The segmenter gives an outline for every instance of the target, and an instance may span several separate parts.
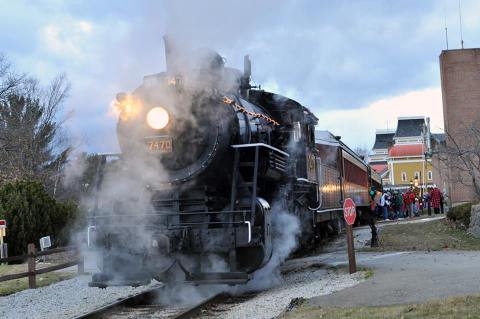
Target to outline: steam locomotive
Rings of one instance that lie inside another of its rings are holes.
[[[133,194],[142,191],[147,204],[141,207],[122,202],[122,197],[108,209],[96,207],[90,217],[88,240],[100,250],[102,257],[101,272],[93,276],[90,285],[101,287],[117,284],[139,285],[147,283],[153,278],[164,281],[183,280],[198,283],[221,283],[236,284],[248,282],[253,272],[265,266],[272,256],[275,219],[283,211],[297,217],[301,224],[300,245],[308,245],[332,231],[339,231],[343,228],[342,203],[345,197],[353,198],[361,215],[369,212],[369,192],[372,187],[381,189],[381,179],[364,161],[336,137],[327,132],[314,132],[319,121],[308,108],[289,98],[254,87],[250,84],[251,68],[249,57],[245,56],[243,72],[225,66],[223,58],[217,52],[205,51],[194,65],[184,68],[185,63],[177,60],[173,45],[166,40],[167,72],[146,76],[142,84],[130,94],[118,94],[115,102],[120,111],[116,134],[122,151],[118,164],[123,172],[130,172],[129,179],[139,178],[139,188],[128,190]],[[98,171],[97,187],[101,193],[103,171],[108,163],[104,160]]]

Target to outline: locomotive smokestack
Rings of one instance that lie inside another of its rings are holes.
[[[251,75],[251,61],[249,57],[249,55],[245,55],[244,58],[244,77],[248,79],[250,79]]]
[[[164,39],[165,53],[166,66],[166,70],[168,74],[174,73],[174,63],[173,61],[174,57],[175,47],[173,42],[169,36],[165,35],[163,38]]]
[[[245,55],[244,58],[244,72],[242,78],[241,76],[241,80],[240,87],[242,96],[246,96],[248,91],[251,87],[250,85],[251,69],[251,61],[249,57],[249,55]]]

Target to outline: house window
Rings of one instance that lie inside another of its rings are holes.
[[[427,176],[428,180],[432,181],[431,180],[433,179],[433,175],[432,171],[428,171],[428,178]]]
[[[407,181],[407,173],[406,172],[402,172],[401,177],[403,182]]]
[[[414,173],[414,179],[415,179],[419,180],[420,178],[420,171],[419,173],[418,171]]]

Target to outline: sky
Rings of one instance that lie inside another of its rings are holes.
[[[75,146],[88,152],[107,152],[118,151],[115,133],[116,118],[108,108],[116,93],[132,91],[141,84],[143,76],[165,70],[163,35],[167,34],[194,47],[208,47],[220,52],[230,67],[243,68],[243,55],[249,54],[252,61],[252,81],[263,88],[295,99],[312,110],[320,120],[317,129],[331,131],[351,147],[372,148],[376,129],[395,128],[397,116],[431,116],[433,132],[443,131],[442,103],[438,56],[446,48],[445,25],[447,25],[449,49],[460,49],[459,0],[408,0],[304,1],[300,0],[176,1],[54,0],[0,0],[0,52],[6,55],[18,71],[29,73],[47,83],[56,75],[64,72],[73,86],[65,106],[65,114],[72,112],[66,125]],[[462,30],[465,48],[480,47],[480,0],[461,0]]]

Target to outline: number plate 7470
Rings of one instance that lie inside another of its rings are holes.
[[[155,138],[147,141],[147,145],[148,149],[150,152],[159,153],[171,153],[172,151],[172,139],[170,138]]]

